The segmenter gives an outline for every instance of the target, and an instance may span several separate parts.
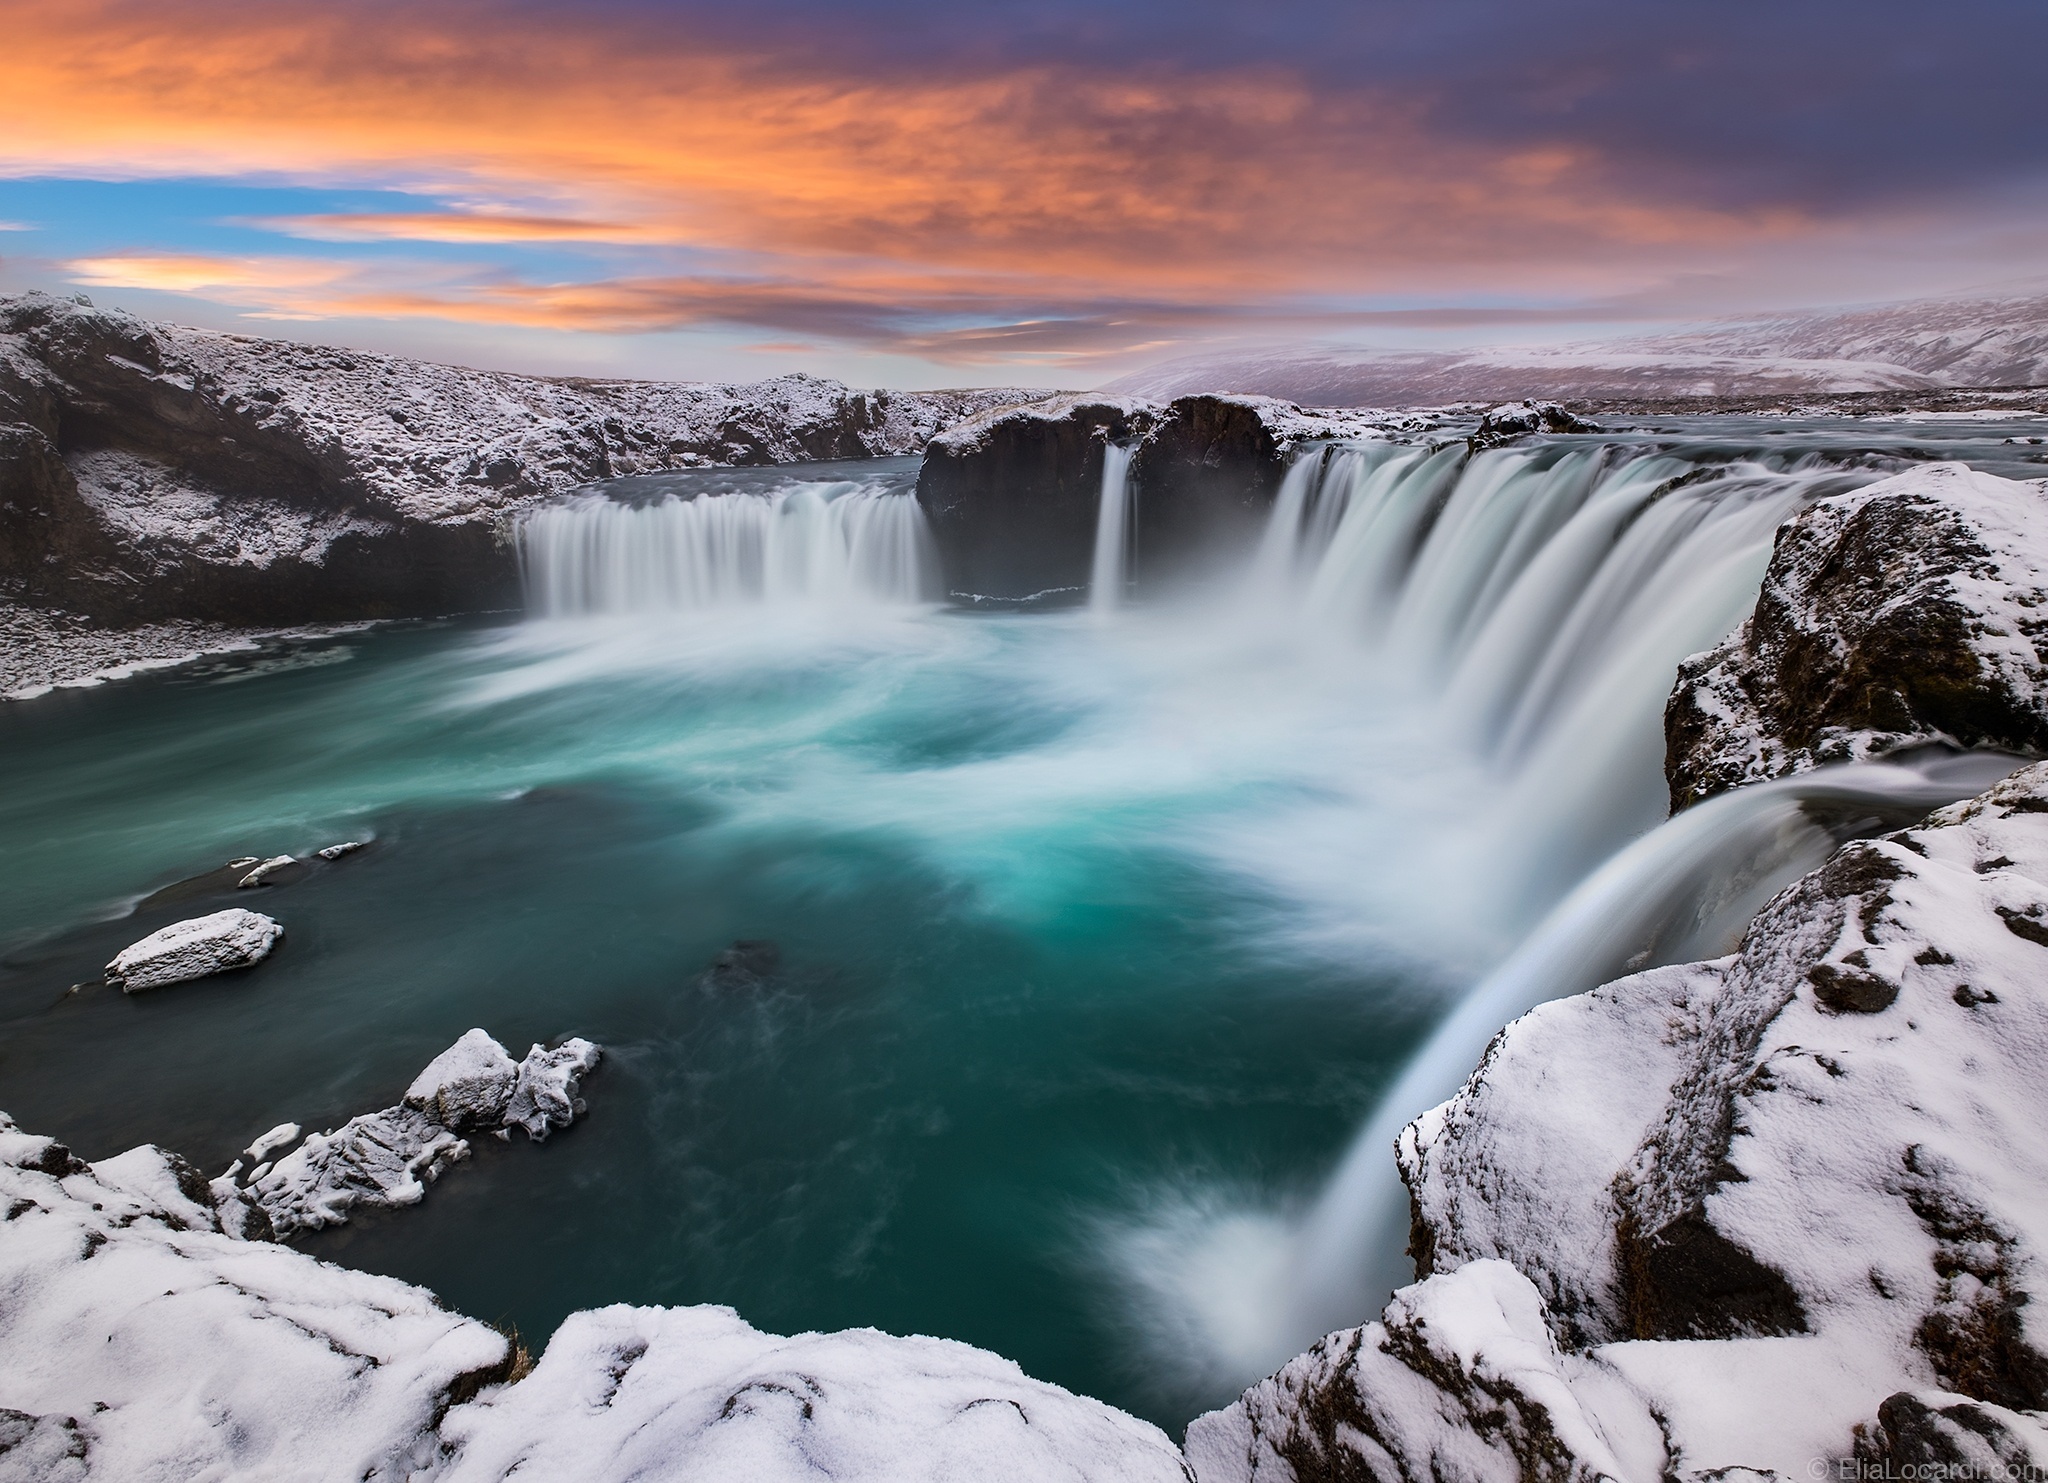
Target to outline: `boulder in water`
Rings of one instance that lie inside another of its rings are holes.
[[[472,1028],[422,1070],[409,1087],[403,1099],[405,1105],[425,1113],[450,1130],[461,1133],[501,1127],[519,1077],[520,1066],[513,1062],[503,1046],[481,1028]]]
[[[1524,437],[1540,433],[1590,433],[1599,431],[1598,427],[1577,417],[1557,402],[1525,400],[1496,406],[1485,413],[1478,428],[1468,441],[1475,452],[1507,445]]]
[[[179,983],[253,965],[269,955],[284,933],[279,923],[266,915],[241,909],[230,909],[178,922],[154,932],[117,954],[105,969],[106,980],[128,994]]]
[[[721,990],[749,990],[761,987],[780,970],[782,955],[778,943],[765,939],[739,939],[714,957],[702,980],[706,987]]]

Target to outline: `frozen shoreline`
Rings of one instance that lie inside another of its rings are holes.
[[[254,651],[271,642],[320,638],[363,629],[363,623],[309,627],[245,628],[193,620],[180,620],[121,628],[107,627],[77,614],[0,601],[0,701],[33,700],[59,689],[90,687],[188,663],[214,655]]]

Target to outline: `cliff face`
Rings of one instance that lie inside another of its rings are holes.
[[[983,413],[932,439],[920,472],[918,495],[939,546],[949,589],[960,595],[1010,600],[1085,589],[1089,576],[1106,445],[1132,446],[1132,573],[1141,584],[1165,575],[1210,547],[1254,527],[1272,503],[1292,450],[1306,440],[1371,433],[1380,423],[1365,414],[1312,413],[1266,398],[1190,396],[1168,403],[1074,395]]]
[[[518,576],[504,527],[507,515],[546,495],[614,475],[718,464],[756,464],[914,452],[943,425],[1038,392],[866,393],[800,376],[746,386],[547,380],[165,326],[39,294],[0,301],[0,580],[14,597],[124,623],[173,617],[270,624],[469,610],[516,604]]]
[[[1666,711],[1667,771],[1674,810],[1743,783],[1934,741],[2036,754],[2048,751],[2048,494],[2041,481],[2020,484],[1950,464],[1917,469],[1814,505],[1782,527],[1754,614],[1726,643],[1684,664]]]
[[[2048,765],[2037,765],[1906,832],[1849,846],[1764,908],[1733,957],[1638,975],[1536,1010],[1505,1030],[1461,1094],[1409,1126],[1400,1145],[1425,1280],[1400,1294],[1378,1322],[1334,1336],[1190,1431],[1189,1451],[1202,1479],[1673,1478],[1733,1468],[1803,1476],[1816,1461],[1959,1462],[2048,1456],[2048,1381],[2048,1258],[2040,1215],[2048,1168],[2038,1135],[2048,1098]]]

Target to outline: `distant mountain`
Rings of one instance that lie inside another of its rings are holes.
[[[1164,399],[1202,391],[1264,394],[1311,406],[1424,406],[1536,396],[1563,398],[1754,398],[1947,387],[2030,386],[2048,383],[2048,295],[2024,298],[1920,301],[1860,311],[1800,314],[1717,323],[1675,334],[1544,347],[1502,347],[1450,352],[1277,348],[1180,358],[1119,378],[1103,389]]]

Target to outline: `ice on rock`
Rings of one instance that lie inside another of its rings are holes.
[[[235,1239],[208,1220],[197,1179],[171,1155],[145,1146],[88,1168],[53,1141],[24,1134],[0,1114],[0,1291],[7,1295],[0,1330],[0,1477],[38,1481],[215,1479],[217,1483],[269,1483],[285,1477],[310,1483],[400,1483],[432,1465],[438,1450],[433,1425],[444,1409],[507,1375],[512,1356],[505,1338],[481,1323],[444,1311],[430,1293],[390,1278],[345,1270],[277,1245]]]
[[[320,858],[330,862],[366,848],[367,841],[347,841],[321,848],[316,852]]]
[[[420,1072],[405,1093],[404,1104],[426,1114],[458,1134],[502,1127],[523,1068],[512,1061],[504,1047],[481,1028],[473,1028]]]
[[[245,1151],[243,1157],[253,1164],[263,1164],[298,1140],[302,1131],[298,1123],[283,1123],[274,1127],[253,1141]]]
[[[517,1082],[502,1120],[506,1128],[521,1127],[532,1141],[543,1141],[554,1127],[566,1127],[586,1109],[578,1094],[580,1078],[595,1067],[601,1055],[600,1047],[584,1039],[572,1037],[551,1050],[535,1044],[517,1069]]]
[[[538,1142],[586,1110],[578,1096],[579,1080],[599,1062],[600,1047],[576,1037],[551,1050],[536,1044],[523,1062],[514,1063],[503,1046],[485,1031],[475,1027],[436,1057],[413,1079],[400,1105],[355,1117],[336,1132],[314,1134],[266,1169],[261,1160],[288,1146],[299,1133],[295,1125],[281,1125],[251,1145],[244,1157],[255,1166],[245,1192],[280,1237],[346,1222],[355,1208],[389,1208],[417,1204],[441,1171],[472,1153],[465,1136],[488,1131],[502,1138],[516,1125]],[[231,1190],[241,1164],[224,1177]]]
[[[848,1483],[1187,1483],[1180,1451],[1155,1427],[1103,1404],[1027,1377],[1014,1363],[958,1342],[859,1330],[785,1338],[756,1331],[726,1307],[644,1308],[616,1306],[572,1315],[559,1327],[533,1372],[515,1385],[451,1410],[441,1430],[454,1455],[436,1483],[495,1483],[514,1476],[606,1483],[657,1477],[672,1483],[793,1483],[826,1478]]]
[[[444,1168],[470,1154],[468,1143],[425,1113],[407,1105],[358,1116],[333,1133],[313,1134],[248,1187],[251,1198],[265,1213],[278,1237],[345,1222],[354,1207],[387,1208],[417,1204]]]
[[[172,924],[123,949],[105,968],[106,981],[129,993],[180,983],[255,964],[268,956],[284,933],[279,923],[264,914],[236,908]]]
[[[246,889],[263,887],[271,884],[284,872],[299,864],[295,857],[285,854],[261,860],[237,882],[238,888]]]

